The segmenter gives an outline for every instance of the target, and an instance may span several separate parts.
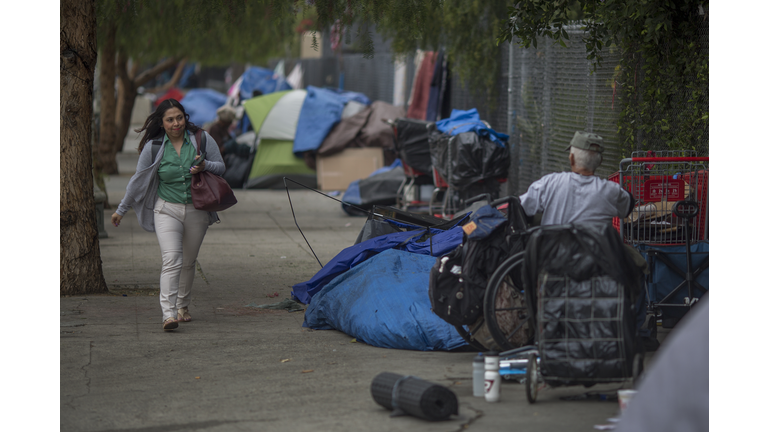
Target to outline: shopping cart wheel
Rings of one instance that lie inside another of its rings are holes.
[[[484,298],[483,311],[488,330],[496,344],[500,346],[502,351],[514,349],[529,344],[534,328],[529,317],[522,288],[514,281],[519,279],[523,261],[523,252],[508,258],[500,264],[489,280]]]
[[[635,390],[639,384],[640,377],[644,369],[644,355],[641,353],[636,353],[633,359],[632,370],[632,386]]]
[[[536,401],[538,389],[538,384],[539,368],[536,354],[533,353],[528,356],[525,384],[527,401],[531,404]]]

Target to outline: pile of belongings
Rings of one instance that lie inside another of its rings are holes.
[[[428,293],[430,272],[437,259],[460,245],[464,234],[461,226],[468,218],[446,222],[440,219],[428,220],[422,215],[415,215],[389,208],[374,208],[372,214],[378,214],[367,222],[358,243],[343,250],[308,281],[293,286],[292,297],[302,303],[308,305],[303,326],[315,329],[336,329],[356,338],[361,342],[380,347],[426,351],[437,350],[454,350],[466,347],[466,343],[453,326],[444,321],[431,311]],[[368,222],[389,225],[385,228],[368,226]]]

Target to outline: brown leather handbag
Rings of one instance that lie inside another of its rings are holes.
[[[194,207],[199,210],[214,212],[226,210],[236,204],[237,200],[227,181],[220,176],[208,171],[202,171],[192,176],[191,194]],[[200,128],[195,134],[196,141],[198,145],[197,154],[200,155],[200,147],[206,144],[207,137]]]

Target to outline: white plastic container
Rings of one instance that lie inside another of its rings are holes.
[[[473,359],[473,396],[478,397],[484,397],[485,392],[484,385],[484,379],[485,369],[484,358],[481,352]]]
[[[485,398],[487,402],[497,402],[500,398],[500,393],[501,377],[499,373],[499,356],[497,352],[489,352],[485,354],[485,367],[484,380]]]
[[[623,414],[627,408],[632,399],[637,392],[636,390],[628,389],[617,390],[620,409],[621,413]]]

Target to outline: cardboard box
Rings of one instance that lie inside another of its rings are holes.
[[[346,190],[351,182],[360,179],[366,178],[373,172],[383,166],[384,161],[383,148],[348,148],[339,153],[326,157],[318,157],[317,162],[317,171],[318,185],[321,190]]]

